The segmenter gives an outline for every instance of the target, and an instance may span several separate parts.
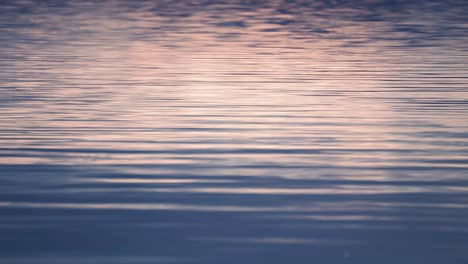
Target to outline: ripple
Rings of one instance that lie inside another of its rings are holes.
[[[172,0],[150,1],[18,1],[6,0],[0,7],[0,231],[0,263],[285,263],[467,263],[468,182],[468,48],[467,5],[462,1],[258,1],[178,1]]]

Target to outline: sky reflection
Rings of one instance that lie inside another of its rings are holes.
[[[286,263],[467,263],[468,183],[468,64],[467,3],[458,0],[438,1],[281,1],[170,1],[67,1],[6,0],[0,6],[0,230],[0,263]]]

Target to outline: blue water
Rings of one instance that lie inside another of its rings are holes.
[[[99,263],[399,263],[467,264],[468,258],[468,6],[466,1],[285,1],[207,1],[117,1],[2,1],[0,5],[0,264]]]

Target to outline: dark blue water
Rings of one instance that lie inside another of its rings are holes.
[[[468,6],[466,1],[272,1],[175,1],[2,1],[0,5],[0,264],[89,263],[394,263],[468,264]]]

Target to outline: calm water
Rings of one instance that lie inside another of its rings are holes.
[[[468,6],[466,1],[241,1],[111,1],[1,1],[0,15],[0,263],[110,263],[468,263]]]

